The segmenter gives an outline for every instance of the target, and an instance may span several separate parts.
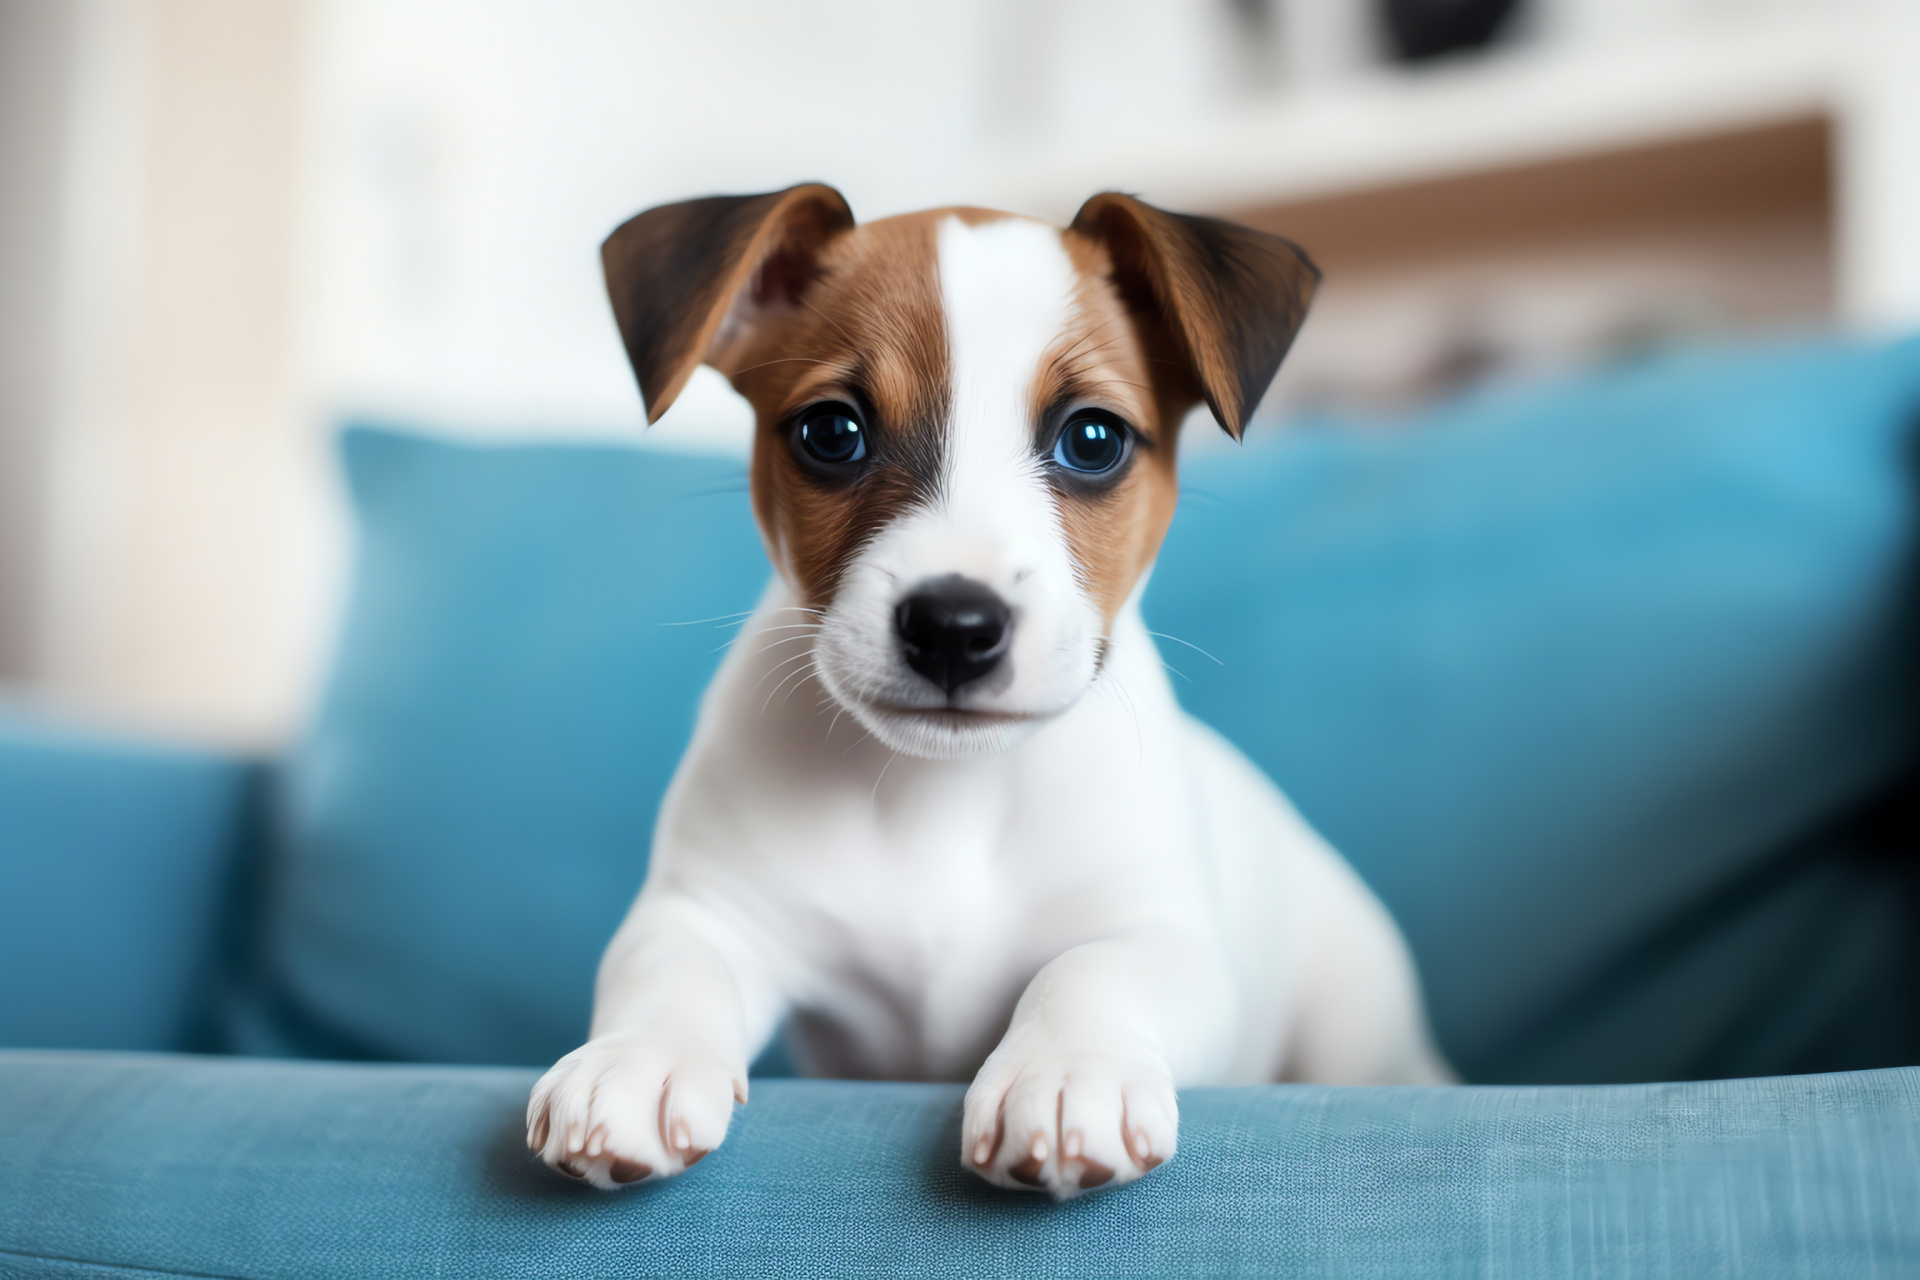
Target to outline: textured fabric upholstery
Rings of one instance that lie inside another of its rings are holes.
[[[1414,940],[1448,1049],[1480,1079],[1622,1078],[1916,1061],[1915,816],[1901,801],[1911,770],[1912,441],[1920,352],[1830,344],[1692,355],[1463,401],[1391,430],[1323,422],[1187,468],[1181,513],[1147,601],[1150,624],[1211,654],[1166,643],[1182,696],[1272,773],[1386,897]],[[1065,1206],[991,1190],[956,1167],[959,1087],[759,1080],[726,1145],[683,1180],[606,1197],[545,1173],[520,1141],[531,1070],[0,1050],[0,1277],[519,1275],[1920,1275],[1920,1068],[1651,1085],[1384,1090],[1277,1087],[1185,1093],[1179,1158],[1140,1183]],[[286,763],[270,859],[255,842],[256,765],[0,727],[0,1045],[195,1046],[216,1003],[227,1047],[264,1053],[544,1064],[583,1034],[595,959],[642,875],[653,814],[734,611],[750,608],[765,573],[737,464],[603,447],[474,447],[360,430],[346,444],[363,545],[337,665],[315,727]]]
[[[1920,1070],[1657,1086],[1376,1090],[1279,1087],[1185,1094],[1180,1156],[1136,1185],[1066,1205],[990,1189],[957,1167],[958,1087],[769,1080],[758,1085],[724,1146],[683,1179],[610,1195],[571,1184],[533,1163],[520,1137],[531,1071],[12,1053],[0,1056],[0,1276],[89,1275],[75,1263],[227,1277],[1244,1275],[1471,1276],[1901,1276],[1920,1266]]]

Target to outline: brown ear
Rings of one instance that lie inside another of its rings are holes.
[[[1114,265],[1115,281],[1129,305],[1159,315],[1185,354],[1199,392],[1222,427],[1238,440],[1299,330],[1321,274],[1304,252],[1289,240],[1212,218],[1165,212],[1126,195],[1108,192],[1095,195],[1082,206],[1070,229],[1105,244]]]
[[[839,191],[822,184],[805,184],[762,195],[710,197],[657,207],[633,217],[616,229],[602,245],[603,268],[615,317],[642,394],[649,424],[658,420],[678,396],[695,367],[716,355],[734,335],[723,329],[737,302],[763,307],[791,303],[812,277],[814,257],[829,239],[855,225],[851,211]]]

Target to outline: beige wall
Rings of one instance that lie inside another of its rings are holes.
[[[308,14],[299,0],[86,0],[79,34],[82,74],[74,88],[75,156],[60,253],[66,311],[85,317],[62,331],[63,357],[50,366],[49,444],[42,468],[46,532],[29,672],[37,694],[64,709],[228,740],[272,736],[288,721],[311,641],[313,583],[294,581],[323,490],[295,388],[296,248]]]
[[[303,6],[290,0],[158,0],[153,20],[144,257],[130,385],[128,465],[133,475],[123,519],[120,603],[88,685],[133,710],[170,718],[212,714],[231,728],[271,722],[289,604],[281,576],[296,476],[292,388],[296,192],[300,157]]]
[[[54,358],[56,344],[52,319],[60,278],[47,247],[60,235],[60,201],[77,26],[68,10],[51,3],[0,3],[0,283],[0,462],[0,680],[28,678],[34,665],[34,602],[41,588],[45,459],[52,408],[52,382],[43,374]]]

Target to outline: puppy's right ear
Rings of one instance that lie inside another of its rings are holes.
[[[643,397],[648,423],[656,422],[672,404],[699,363],[719,360],[757,315],[794,303],[812,278],[817,253],[832,238],[854,226],[852,213],[839,191],[822,184],[805,184],[763,195],[710,197],[657,207],[637,215],[617,228],[602,245],[603,266],[613,311]]]

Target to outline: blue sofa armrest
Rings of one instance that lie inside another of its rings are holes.
[[[212,985],[260,795],[261,766],[236,758],[111,740],[0,718],[0,1046],[169,1050],[208,1047]]]
[[[1370,1089],[1282,1086],[1186,1093],[1178,1158],[1136,1184],[1066,1204],[991,1189],[957,1167],[960,1086],[768,1080],[756,1083],[725,1144],[686,1177],[609,1195],[560,1179],[536,1163],[522,1143],[530,1070],[15,1052],[0,1055],[0,1274],[72,1275],[92,1266],[216,1276],[935,1275],[1811,1275],[1912,1274],[1920,1255],[1920,1069],[1646,1086]]]

